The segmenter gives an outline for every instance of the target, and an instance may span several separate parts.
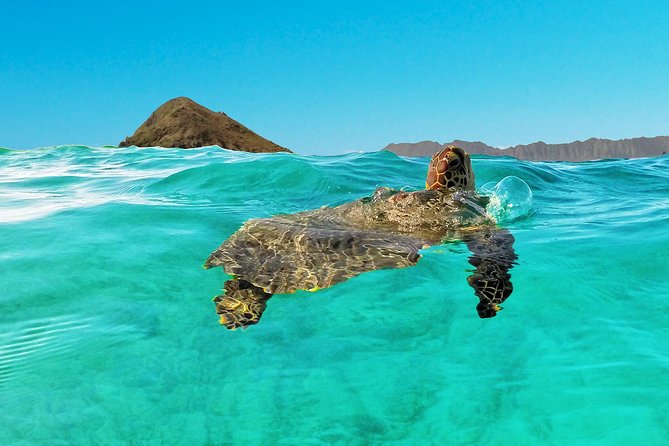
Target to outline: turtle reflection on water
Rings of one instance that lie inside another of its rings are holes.
[[[476,268],[467,281],[480,301],[476,308],[481,318],[495,317],[500,305],[512,292],[509,270],[517,258],[513,249],[514,237],[507,231],[496,227],[494,221],[485,212],[486,199],[474,193],[474,176],[469,155],[462,149],[450,146],[434,155],[429,166],[425,190],[410,192],[379,188],[371,196],[338,206],[248,221],[206,259],[205,268],[220,266],[234,278],[225,282],[223,294],[214,298],[221,324],[230,329],[256,324],[265,310],[269,298],[274,294],[292,293],[298,290],[316,290],[334,285],[365,272],[380,269],[414,266],[420,257],[419,250],[430,245],[440,244],[443,240],[461,239],[472,252],[468,262]]]

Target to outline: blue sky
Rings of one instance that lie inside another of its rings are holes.
[[[0,0],[0,147],[24,148],[71,143],[94,145],[116,144],[146,119],[152,110],[171,97],[187,96],[216,111],[223,111],[267,138],[298,152],[327,154],[358,150],[378,150],[390,142],[445,141],[457,138],[504,146],[535,141],[566,142],[593,136],[612,138],[669,135],[669,1],[522,2],[518,1],[453,2],[445,1],[267,2],[239,1],[167,2],[112,2]]]

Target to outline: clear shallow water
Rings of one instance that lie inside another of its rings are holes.
[[[568,163],[534,163],[483,157],[473,160],[479,186],[513,175],[523,179],[534,191],[531,215],[508,223],[520,262],[511,272],[515,291],[496,318],[480,320],[474,309],[477,300],[466,281],[469,271],[467,247],[457,244],[429,248],[415,268],[371,272],[323,291],[272,297],[260,325],[232,332],[219,326],[212,301],[226,278],[221,269],[202,270],[207,255],[249,218],[343,203],[369,193],[377,186],[422,188],[427,159],[402,159],[386,152],[323,157],[282,154],[256,155],[211,148],[188,150],[64,147],[0,153],[0,444],[360,444],[647,444],[667,444],[669,424],[669,158]]]

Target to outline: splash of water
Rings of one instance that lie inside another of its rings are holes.
[[[489,201],[486,207],[487,212],[499,222],[511,222],[517,220],[530,214],[532,207],[532,191],[525,181],[515,176],[507,176],[497,183],[491,182],[487,183],[481,188],[481,192],[489,196]]]

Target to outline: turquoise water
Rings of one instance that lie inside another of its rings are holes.
[[[532,163],[503,158],[474,157],[478,186],[513,175],[525,181],[534,192],[530,213],[506,224],[516,238],[517,265],[511,270],[514,292],[497,318],[479,319],[474,308],[477,301],[466,281],[469,271],[467,246],[455,244],[427,249],[415,268],[371,272],[325,290],[273,296],[260,324],[231,332],[219,326],[212,301],[227,277],[221,269],[202,270],[205,258],[247,219],[341,203],[369,194],[377,186],[422,188],[428,159],[404,159],[387,152],[322,157],[284,154],[258,155],[209,148],[190,150],[96,148],[68,146],[23,151],[0,150],[0,444],[427,444],[556,445],[667,444],[669,424],[669,157],[572,163]]]

